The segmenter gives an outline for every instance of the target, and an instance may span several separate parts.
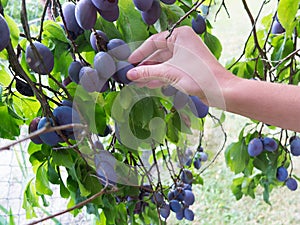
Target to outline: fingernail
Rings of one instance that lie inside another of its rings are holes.
[[[127,75],[128,79],[133,80],[139,79],[138,78],[138,73],[136,69],[131,69],[133,70],[128,71]]]

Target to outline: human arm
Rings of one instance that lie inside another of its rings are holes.
[[[141,62],[141,64],[134,69],[128,72],[127,77],[139,85],[154,88],[169,84],[191,95],[196,95],[205,103],[210,106],[215,107],[273,125],[296,131],[300,131],[300,121],[296,118],[300,113],[300,87],[291,85],[277,84],[261,81],[250,80],[239,78],[228,71],[218,62],[198,36],[188,27],[181,27],[174,30],[170,38],[166,39],[167,32],[161,33],[154,35],[132,54],[128,61],[134,63]]]

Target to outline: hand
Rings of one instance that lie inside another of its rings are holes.
[[[222,108],[226,107],[223,95],[223,90],[228,82],[236,77],[227,71],[214,57],[198,35],[189,27],[181,27],[174,30],[171,36],[167,39],[169,32],[167,31],[152,36],[141,45],[137,50],[133,52],[129,59],[130,63],[140,63],[137,67],[128,72],[127,77],[136,83],[140,86],[146,86],[150,88],[157,88],[169,84],[186,93],[192,95],[196,95],[202,99],[206,104]]]

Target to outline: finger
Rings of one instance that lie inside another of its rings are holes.
[[[167,39],[166,41],[167,32],[164,32],[160,33],[153,35],[148,39],[137,49],[131,54],[128,60],[130,63],[134,64],[138,63],[142,61],[149,56],[159,49],[163,49],[167,48]]]
[[[147,82],[153,80],[159,80],[165,83],[169,83],[176,82],[176,74],[177,74],[172,66],[165,63],[162,63],[162,64],[139,66],[132,69],[127,72],[127,78],[135,82]]]
[[[153,65],[165,62],[172,58],[173,54],[167,49],[163,49],[165,50],[159,50],[154,53],[146,59],[139,64],[139,66],[144,65]]]

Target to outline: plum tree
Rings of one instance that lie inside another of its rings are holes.
[[[0,14],[0,29],[1,33],[0,38],[0,52],[9,44],[10,38],[10,31],[6,21],[4,17]]]
[[[285,30],[282,26],[278,20],[279,19],[275,19],[272,25],[271,32],[273,34],[281,34],[285,32]]]
[[[254,138],[249,142],[248,147],[248,154],[253,157],[257,156],[262,153],[263,149],[263,144],[260,138]]]
[[[162,94],[164,94],[166,96],[174,96],[178,90],[172,86],[170,85],[166,85],[168,86],[165,86],[161,88]]]
[[[52,53],[48,47],[39,42],[34,42],[33,45],[28,45],[26,49],[26,60],[30,68],[35,72],[44,75],[49,74],[52,70],[54,66],[54,57]]]
[[[55,118],[58,125],[66,125],[74,123],[80,123],[80,117],[78,113],[72,108],[68,106],[59,106],[53,110],[53,114]],[[73,130],[71,127],[70,129],[66,129],[66,131],[71,131]]]
[[[173,105],[176,110],[180,110],[180,109],[184,108],[185,104],[186,106],[189,100],[189,96],[186,94],[180,91],[179,92],[178,90],[174,96],[173,101]]]
[[[177,200],[172,200],[169,202],[170,208],[171,210],[176,213],[179,212],[182,207],[179,201]]]
[[[91,0],[80,0],[76,6],[75,9],[75,17],[77,22],[82,29],[88,30],[93,28],[96,22],[97,16],[97,12],[96,7],[92,4]]]
[[[194,159],[193,164],[195,168],[196,169],[200,169],[201,165],[201,162],[199,158],[198,159]]]

